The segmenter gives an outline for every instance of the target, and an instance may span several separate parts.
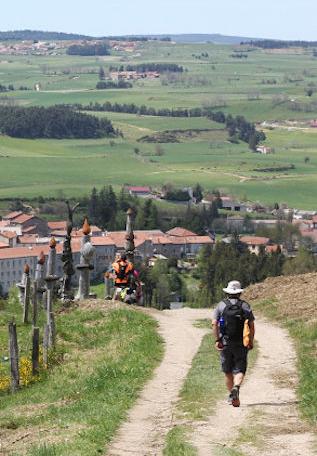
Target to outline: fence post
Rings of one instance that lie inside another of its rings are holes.
[[[47,346],[51,347],[55,347],[56,332],[55,321],[55,317],[53,312],[51,312],[50,315],[49,330],[49,342],[48,340],[49,345]]]
[[[37,327],[33,327],[32,334],[32,375],[38,375],[39,371],[39,328]]]
[[[49,367],[48,366],[48,358],[49,340],[50,326],[47,324],[44,325],[43,345],[43,363],[45,368]]]
[[[11,381],[11,391],[14,392],[18,390],[20,381],[19,374],[19,355],[17,338],[16,323],[12,322],[8,324],[9,334],[9,355],[10,359]]]
[[[36,326],[38,317],[38,284],[36,280],[33,281],[32,298],[32,311],[33,309],[32,318],[32,323],[34,327]]]
[[[28,323],[29,314],[30,296],[30,278],[29,273],[30,271],[28,263],[27,265],[26,263],[24,271],[25,275],[25,286],[23,302],[23,323]]]

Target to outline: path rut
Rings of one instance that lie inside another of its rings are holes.
[[[247,375],[247,379],[241,390],[241,408],[234,408],[222,401],[216,406],[216,413],[205,421],[188,423],[193,427],[191,442],[196,448],[199,456],[219,455],[219,448],[234,445],[240,429],[245,428],[254,436],[248,441],[239,441],[239,448],[247,456],[259,455],[264,456],[312,456],[317,454],[313,448],[315,437],[300,420],[297,408],[297,401],[295,392],[297,383],[296,362],[296,354],[292,341],[285,330],[261,320],[256,321],[256,337],[259,350],[259,355],[254,369]],[[162,455],[166,434],[176,424],[173,418],[175,406],[179,397],[179,393],[202,339],[208,330],[194,327],[193,323],[198,319],[211,318],[211,309],[185,309],[159,312],[151,310],[146,311],[159,321],[159,331],[165,341],[165,354],[162,362],[155,372],[153,378],[144,388],[137,403],[130,412],[127,420],[122,426],[106,452],[107,456],[137,455],[142,456]]]

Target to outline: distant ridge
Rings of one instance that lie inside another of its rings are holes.
[[[241,42],[254,41],[261,41],[263,38],[254,38],[238,36],[230,36],[218,34],[168,34],[164,35],[150,35],[150,37],[160,39],[165,36],[170,37],[172,41],[179,43],[205,43],[210,42],[216,44],[240,44]]]
[[[17,41],[24,40],[77,40],[84,39],[89,40],[94,38],[92,37],[78,34],[70,33],[44,31],[26,30],[16,30],[12,31],[0,31],[0,41],[4,41],[17,40]]]
[[[0,41],[18,40],[81,40],[104,39],[130,39],[145,40],[156,39],[165,41],[167,37],[171,40],[178,43],[204,43],[209,42],[217,44],[238,44],[242,41],[261,40],[261,38],[254,38],[234,36],[229,36],[218,34],[175,34],[143,35],[132,35],[106,36],[98,37],[79,34],[50,31],[25,30],[0,31]]]

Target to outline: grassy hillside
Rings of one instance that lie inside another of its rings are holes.
[[[298,366],[300,379],[298,389],[300,400],[300,406],[303,414],[317,427],[317,360],[316,356],[317,338],[316,302],[317,280],[317,274],[315,273],[301,275],[271,278],[266,279],[263,283],[257,284],[249,287],[244,295],[244,299],[252,303],[255,312],[267,316],[270,320],[278,322],[284,325],[289,331],[291,335],[295,340],[298,354]]]
[[[104,301],[81,303],[80,309],[60,310],[57,317],[57,333],[58,361],[51,370],[41,372],[41,381],[22,388],[16,395],[0,392],[1,409],[0,414],[0,438],[3,450],[8,454],[47,455],[94,455],[103,454],[108,443],[135,400],[143,386],[162,356],[162,342],[156,331],[156,323],[150,318],[141,313],[122,307],[110,308],[105,306]],[[9,363],[2,363],[7,355],[6,322],[16,314],[21,355],[29,356],[30,343],[29,339],[30,327],[22,326],[20,318],[21,311],[13,300],[2,304],[0,311],[0,360],[0,379]]]
[[[230,144],[222,125],[213,123],[204,118],[181,119],[113,113],[93,113],[110,119],[125,134],[112,148],[108,141],[29,141],[0,138],[0,197],[47,195],[54,196],[62,189],[69,196],[88,193],[93,185],[100,186],[110,183],[119,188],[123,183],[161,185],[169,181],[181,186],[193,185],[198,181],[207,189],[219,188],[226,192],[268,203],[286,202],[295,207],[314,208],[316,199],[317,159],[316,136],[317,130],[308,128],[310,120],[317,116],[317,60],[309,49],[262,50],[210,44],[178,44],[166,42],[140,42],[133,53],[118,51],[107,57],[87,57],[60,55],[52,56],[0,56],[1,84],[13,84],[16,89],[21,85],[29,87],[27,91],[17,90],[0,94],[0,102],[47,106],[62,103],[131,103],[157,108],[186,108],[211,106],[233,115],[244,115],[250,122],[279,121],[274,128],[266,131],[268,144],[275,148],[276,154],[266,157],[251,153],[246,143]],[[111,66],[146,63],[176,63],[183,66],[185,72],[175,75],[163,74],[159,80],[139,80],[133,83],[133,89],[107,90],[95,90],[100,66],[108,73]],[[178,137],[179,143],[163,143],[164,156],[155,156],[155,144],[138,143],[140,137],[168,130],[188,130]],[[261,168],[278,168],[295,164],[295,169],[284,172],[274,171],[270,173],[253,170]],[[291,130],[284,122],[287,118],[307,122],[295,125]],[[32,90],[37,82],[42,87],[39,92]],[[289,192],[290,185],[296,186],[297,192]],[[192,134],[189,130],[210,130]],[[133,151],[137,147],[141,152],[137,157]],[[307,96],[307,88],[312,89],[312,96]]]

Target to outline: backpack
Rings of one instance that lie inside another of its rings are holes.
[[[125,279],[126,278],[126,274],[127,264],[125,263],[119,263],[119,270],[117,274],[117,278],[121,280]]]
[[[243,301],[239,300],[235,303],[231,303],[229,299],[222,301],[227,305],[223,311],[222,316],[224,320],[224,336],[226,340],[242,343],[243,339],[243,334],[244,324],[246,319],[244,311],[242,307]]]

